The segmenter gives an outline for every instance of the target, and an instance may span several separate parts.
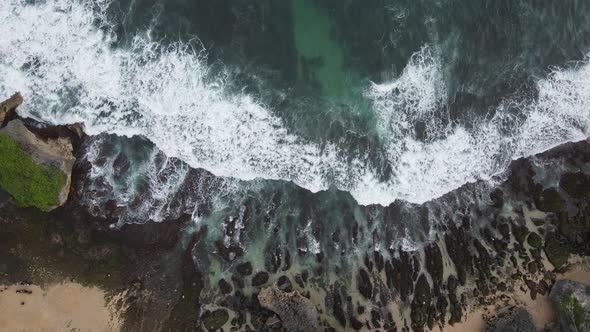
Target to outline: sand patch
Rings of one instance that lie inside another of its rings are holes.
[[[85,287],[76,283],[62,283],[44,288],[34,285],[22,285],[0,286],[0,331],[24,331],[31,332],[68,331],[89,331],[100,332],[105,331],[114,332],[120,330],[120,321],[116,313],[106,300],[104,291],[94,287]]]

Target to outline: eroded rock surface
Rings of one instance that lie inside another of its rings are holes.
[[[288,293],[281,290],[275,285],[264,289],[259,293],[258,298],[261,305],[279,315],[283,323],[283,327],[290,331],[318,331],[318,313],[314,305],[310,300],[303,296],[298,292],[294,292]]]

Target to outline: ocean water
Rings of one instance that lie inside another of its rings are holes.
[[[0,0],[0,63],[0,93],[6,96],[18,90],[26,97],[19,114],[56,124],[83,123],[87,132],[94,136],[86,151],[93,168],[86,195],[87,205],[99,215],[110,201],[120,208],[120,223],[158,221],[190,213],[196,223],[221,224],[228,215],[238,215],[243,205],[278,211],[270,222],[294,225],[294,233],[305,234],[305,222],[339,225],[347,214],[357,221],[372,213],[378,220],[384,206],[394,203],[400,206],[425,203],[470,182],[483,181],[492,184],[502,179],[510,160],[536,153],[565,142],[588,138],[590,114],[590,66],[587,55],[590,50],[590,3],[574,0],[555,2],[544,1],[386,0],[369,2],[353,0],[192,0]],[[409,234],[420,216],[403,218],[401,225],[387,235],[391,246],[413,240]],[[418,238],[428,237],[422,229]]]

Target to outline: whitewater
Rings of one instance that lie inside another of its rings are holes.
[[[113,47],[116,41],[115,23],[109,22],[106,13],[109,2],[104,0],[86,1],[51,0],[38,3],[16,0],[0,0],[0,51],[0,93],[5,97],[19,90],[27,100],[19,111],[21,115],[56,124],[83,123],[89,135],[108,133],[124,136],[141,135],[155,144],[166,156],[178,158],[193,167],[206,169],[215,175],[248,181],[253,179],[286,180],[315,192],[334,186],[351,193],[360,204],[388,204],[399,198],[414,203],[423,203],[470,182],[479,180],[492,181],[502,175],[511,160],[536,153],[565,142],[587,139],[590,116],[590,65],[585,62],[562,68],[550,69],[547,76],[537,81],[538,97],[524,100],[505,100],[487,116],[475,121],[469,128],[449,121],[445,107],[448,97],[443,76],[443,64],[437,55],[436,45],[426,45],[411,57],[401,75],[392,81],[367,84],[365,96],[371,100],[393,176],[386,180],[370,167],[366,155],[348,155],[336,144],[317,144],[292,134],[268,107],[251,95],[227,90],[229,75],[213,74],[207,64],[206,52],[181,42],[166,46],[151,38],[149,29],[134,38],[132,44],[124,48]],[[417,139],[412,129],[417,122],[425,123],[428,139]]]

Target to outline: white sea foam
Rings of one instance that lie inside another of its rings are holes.
[[[590,68],[586,63],[573,70],[556,70],[546,79],[539,82],[540,95],[537,101],[518,105],[521,113],[517,119],[508,113],[509,101],[501,106],[492,118],[475,124],[472,130],[449,123],[447,114],[443,111],[447,96],[440,64],[434,51],[426,47],[415,54],[400,77],[392,82],[372,85],[367,94],[374,102],[387,152],[387,158],[394,171],[392,179],[384,183],[364,162],[366,156],[345,156],[336,145],[319,146],[288,133],[279,118],[249,95],[231,94],[224,88],[227,77],[220,75],[212,80],[202,53],[185,44],[176,44],[165,48],[150,39],[149,32],[137,37],[128,49],[111,48],[114,37],[105,15],[108,0],[49,0],[34,5],[21,0],[0,0],[0,20],[7,23],[0,26],[0,94],[7,95],[18,89],[25,95],[26,101],[19,113],[54,123],[83,122],[91,135],[105,132],[128,136],[144,135],[169,157],[176,157],[195,167],[207,169],[216,175],[248,180],[257,178],[289,180],[312,191],[324,190],[331,185],[350,191],[361,204],[377,203],[387,204],[398,198],[420,203],[441,195],[469,181],[488,179],[504,170],[510,159],[536,152],[566,141],[586,138],[590,107]],[[412,130],[418,121],[424,123],[427,140],[418,140]],[[172,189],[164,186],[160,193],[166,196]]]

